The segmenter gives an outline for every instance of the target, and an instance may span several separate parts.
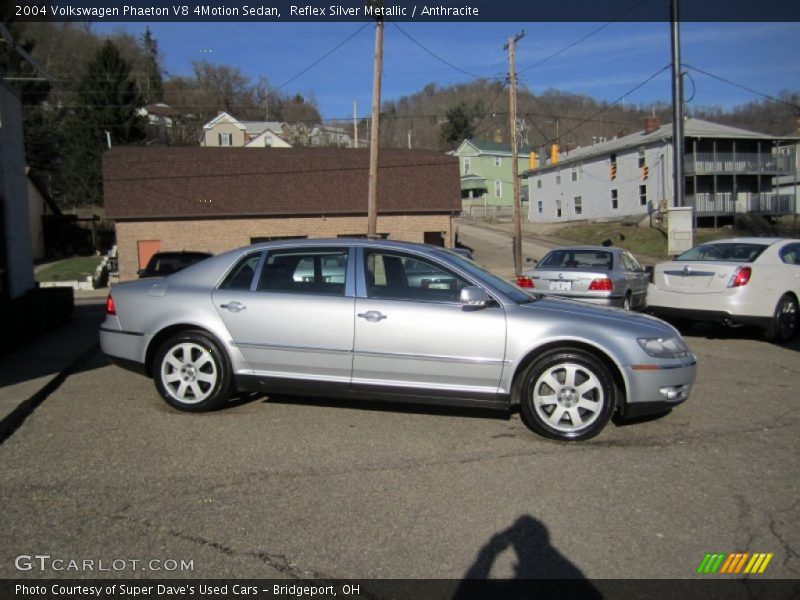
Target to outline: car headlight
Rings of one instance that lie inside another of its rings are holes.
[[[665,338],[661,337],[659,338],[638,338],[637,341],[645,353],[652,357],[659,358],[681,358],[691,356],[691,352],[688,347],[682,339],[678,337]]]

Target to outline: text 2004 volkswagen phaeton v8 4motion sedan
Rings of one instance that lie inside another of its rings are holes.
[[[235,391],[260,391],[435,403],[508,409],[518,401],[525,423],[539,434],[559,440],[583,440],[598,434],[616,410],[627,417],[664,411],[688,398],[695,376],[695,358],[675,328],[653,317],[560,300],[549,300],[525,292],[450,251],[430,246],[385,241],[336,239],[274,242],[251,246],[215,256],[166,278],[119,283],[107,300],[107,316],[100,333],[102,349],[115,363],[142,371],[154,378],[158,392],[171,406],[184,411],[205,411],[221,406]]]

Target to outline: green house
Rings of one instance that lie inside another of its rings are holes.
[[[470,215],[479,216],[507,213],[513,209],[513,183],[511,147],[500,143],[466,139],[453,153],[459,160],[462,206],[463,213]],[[518,172],[522,173],[529,168],[530,148],[524,147],[518,153]],[[527,180],[521,180],[520,195],[524,206],[527,202]]]

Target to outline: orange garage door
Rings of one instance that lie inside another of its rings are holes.
[[[141,269],[145,268],[151,257],[157,252],[159,252],[161,247],[160,240],[141,240],[137,242],[138,246],[138,256],[139,268]]]

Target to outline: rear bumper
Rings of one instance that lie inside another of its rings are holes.
[[[674,320],[687,319],[692,321],[718,323],[729,325],[750,325],[764,328],[770,325],[772,317],[736,315],[728,311],[718,310],[711,310],[689,309],[659,306],[655,305],[648,305],[646,310],[654,315],[667,320]]]
[[[132,365],[142,365],[132,370],[145,370],[144,360],[147,343],[147,337],[141,333],[123,331],[101,326],[99,334],[101,350],[109,359],[112,363],[128,368]]]

